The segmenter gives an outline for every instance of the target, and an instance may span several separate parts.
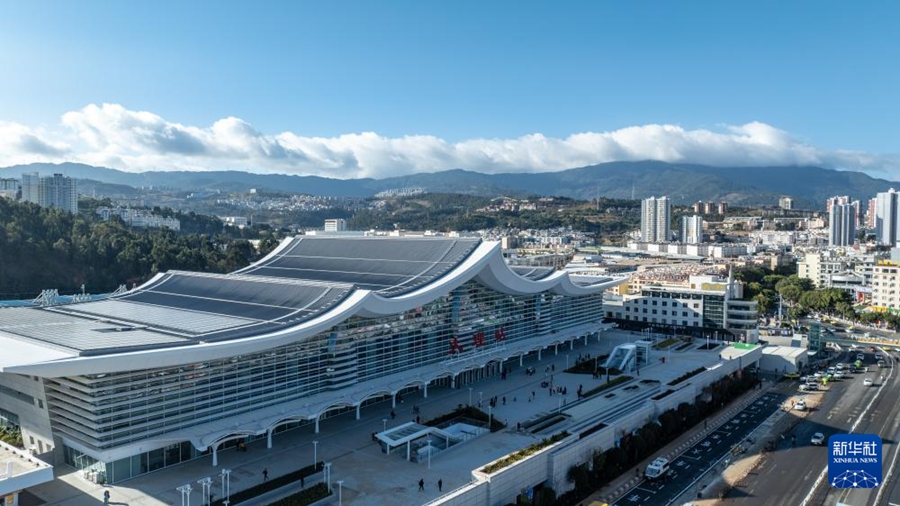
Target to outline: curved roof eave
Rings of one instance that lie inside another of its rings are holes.
[[[68,358],[52,361],[7,367],[3,371],[49,377],[69,376],[105,372],[115,372],[144,369],[151,363],[153,368],[175,366],[257,352],[293,343],[322,332],[353,316],[376,317],[409,311],[448,293],[471,279],[476,279],[493,290],[512,295],[528,295],[545,291],[572,296],[595,294],[617,284],[622,280],[614,278],[609,281],[588,286],[575,285],[564,270],[538,280],[530,280],[514,273],[504,261],[499,242],[484,242],[468,258],[449,273],[425,287],[397,297],[383,297],[372,291],[357,289],[331,310],[311,320],[277,331],[251,337],[172,348],[163,348],[115,354]]]

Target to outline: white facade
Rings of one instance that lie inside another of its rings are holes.
[[[670,218],[671,214],[671,203],[668,197],[664,196],[659,198],[651,197],[642,201],[641,218],[641,232],[642,240],[646,242],[668,242],[671,238]]]
[[[22,193],[21,198],[22,201],[39,204],[39,198],[40,176],[36,171],[32,173],[26,173],[22,174],[21,183],[21,189]]]
[[[346,220],[342,219],[326,219],[324,223],[324,232],[341,232],[346,230]]]
[[[895,312],[900,311],[900,264],[888,261],[882,261],[873,267],[872,290],[872,305],[880,309]]]
[[[681,242],[688,244],[698,244],[703,242],[703,218],[699,215],[689,216],[685,216],[681,218]]]
[[[897,243],[899,222],[898,221],[898,206],[900,206],[900,193],[892,188],[887,192],[883,192],[877,193],[876,200],[875,225],[876,239],[880,244],[893,246]]]
[[[786,210],[792,210],[793,208],[793,199],[785,196],[786,197],[781,197],[779,200],[779,207]]]
[[[857,216],[857,210],[855,206],[849,203],[832,202],[829,213],[829,246],[850,246],[855,243]]]
[[[758,338],[757,315],[757,302],[740,300],[744,286],[731,278],[724,279],[717,276],[690,276],[688,287],[673,286],[643,285],[640,295],[608,296],[603,303],[607,317],[651,325],[675,327],[684,332],[691,332],[703,329],[727,329],[746,342],[756,342]]]

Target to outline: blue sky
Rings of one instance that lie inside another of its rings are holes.
[[[893,33],[900,9],[897,2],[437,2],[59,2],[0,2],[0,121],[20,137],[33,136],[54,149],[32,152],[132,168],[232,168],[245,159],[260,170],[331,173],[337,176],[374,175],[378,170],[360,170],[366,148],[338,143],[343,136],[372,132],[378,136],[379,149],[407,136],[436,137],[445,147],[404,147],[403,160],[431,171],[443,168],[434,157],[478,170],[553,170],[567,163],[593,160],[542,153],[497,162],[496,151],[540,149],[539,142],[482,146],[480,159],[453,154],[473,140],[514,140],[534,134],[562,142],[578,133],[610,134],[653,125],[672,125],[701,137],[675,147],[674,161],[742,163],[718,154],[701,156],[703,132],[728,135],[755,122],[771,128],[761,144],[790,143],[790,153],[757,153],[748,160],[798,161],[885,173],[895,170],[899,124],[900,38]],[[221,143],[242,140],[209,133],[217,120],[240,118],[234,129],[251,131],[267,156],[281,149],[296,155],[294,162],[265,163],[252,156],[213,157]],[[176,137],[219,144],[194,157],[176,149],[168,159],[158,142],[138,139],[147,128],[160,128],[164,136],[183,126]],[[596,161],[653,155],[652,146],[618,141]],[[30,159],[20,148],[0,148],[0,155],[17,162]],[[91,116],[90,120],[60,120],[67,113]],[[328,148],[318,171],[315,152]],[[308,138],[335,141],[309,147]],[[347,157],[356,159],[356,169],[344,167]],[[101,109],[88,115],[83,109],[93,104]],[[814,150],[817,156],[804,159],[803,149]],[[111,113],[103,103],[122,107]],[[278,140],[285,132],[295,143]],[[422,148],[432,153],[424,164]],[[659,140],[641,129],[637,134]]]

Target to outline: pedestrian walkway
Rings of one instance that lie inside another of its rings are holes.
[[[273,448],[267,450],[265,438],[246,444],[246,453],[230,449],[218,452],[218,467],[213,467],[209,456],[147,474],[122,483],[106,487],[89,482],[69,466],[58,466],[55,482],[34,488],[32,492],[48,506],[89,506],[102,502],[104,490],[110,491],[112,504],[159,506],[182,504],[182,495],[176,488],[185,484],[193,484],[192,505],[201,505],[198,480],[212,476],[214,496],[221,497],[220,470],[230,468],[232,494],[262,482],[265,468],[271,479],[322,460],[332,464],[332,483],[342,479],[342,503],[357,506],[411,505],[424,503],[471,482],[473,469],[538,441],[542,436],[516,430],[516,425],[540,414],[559,410],[563,404],[575,402],[580,384],[586,390],[602,384],[605,378],[563,373],[567,365],[574,365],[579,355],[597,356],[609,353],[616,345],[640,339],[640,335],[622,331],[610,331],[601,334],[601,340],[575,341],[573,350],[564,345],[544,350],[540,362],[535,354],[527,356],[520,367],[518,360],[509,360],[503,365],[509,372],[504,380],[499,375],[455,388],[430,386],[427,399],[421,390],[404,395],[393,410],[389,401],[363,407],[358,421],[353,410],[321,421],[319,434],[315,434],[313,424],[273,435]],[[509,424],[506,430],[486,435],[435,454],[430,461],[414,462],[405,460],[405,452],[383,453],[380,444],[372,440],[372,433],[413,421],[419,416],[423,421],[450,412],[459,405],[478,404],[495,419]],[[654,360],[640,371],[641,379],[669,380],[703,365],[719,362],[721,350],[702,351],[694,349],[671,353],[665,362]],[[552,376],[552,384],[566,389],[566,396],[539,386]],[[488,402],[492,397],[498,400],[492,409]],[[535,375],[525,374],[526,368],[533,368]]]

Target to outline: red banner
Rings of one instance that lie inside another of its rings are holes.
[[[501,341],[505,340],[505,329],[502,327],[496,330],[495,329],[494,337],[496,341]]]
[[[474,344],[477,347],[484,346],[485,344],[485,336],[484,332],[479,332],[474,334],[473,338]]]
[[[455,352],[462,352],[463,350],[463,346],[459,344],[459,342],[457,338],[453,337],[450,342],[450,352],[451,354]]]

